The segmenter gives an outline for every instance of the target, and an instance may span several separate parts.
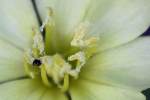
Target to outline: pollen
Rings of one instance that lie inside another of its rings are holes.
[[[43,23],[40,28],[40,31],[43,32],[45,27],[47,24],[52,24],[49,26],[54,25],[53,16],[53,9],[50,7],[48,7],[47,17],[46,17],[44,22]]]
[[[84,22],[86,23],[81,23],[77,29],[75,30],[73,40],[71,41],[71,45],[77,47],[84,48],[92,46],[96,44],[98,40],[98,38],[94,37],[86,38],[86,34],[88,33],[88,29],[90,25],[88,22]]]
[[[77,54],[71,55],[72,56],[68,57],[68,61],[72,61],[77,60],[77,65],[74,71],[73,70],[71,74],[77,78],[79,76],[77,76],[79,73],[81,69],[84,65],[86,62],[86,58],[85,53],[80,51],[80,52],[75,53]],[[74,73],[74,74],[73,75],[73,73]]]

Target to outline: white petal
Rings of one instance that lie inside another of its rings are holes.
[[[23,79],[25,80],[21,80],[7,83],[0,85],[0,100],[66,100],[64,95],[60,92],[52,88],[52,89],[45,87],[39,80]],[[44,95],[48,94],[48,96],[46,96]],[[44,98],[46,99],[43,99]]]
[[[115,87],[114,87],[107,85],[101,84],[91,83],[85,80],[84,81],[82,80],[77,83],[74,81],[73,87],[72,85],[70,91],[72,98],[72,100],[145,100],[145,97],[139,92],[131,90],[122,89]]]
[[[28,96],[30,96],[31,93],[34,92],[40,88],[41,88],[41,87],[38,81],[34,81],[29,79],[23,79],[25,80],[21,80],[10,82],[0,85],[0,98],[1,96],[0,100],[27,100]]]
[[[0,35],[0,39],[2,39],[6,41],[8,41],[17,46],[24,49],[24,47],[28,46],[31,39],[32,32],[32,28],[38,26],[36,18],[35,13],[33,10],[32,4],[30,0],[1,0],[0,3]]]
[[[138,37],[139,36],[149,27],[150,23],[150,12],[149,14],[150,6],[150,0],[107,0],[102,0],[96,1],[98,0],[92,0],[92,1],[88,10],[87,13],[85,20],[86,20],[90,21],[93,25],[90,32],[92,34],[98,34],[100,38],[99,45],[100,45],[99,48],[100,51],[120,45],[128,42]]]
[[[5,42],[2,40],[0,40],[0,82],[2,82],[15,79],[20,77],[24,77],[25,75],[25,73],[23,65],[23,54],[19,48],[15,47],[8,43],[7,44],[5,40]]]
[[[118,85],[116,86],[121,86],[129,88],[133,88],[140,91],[150,87],[150,77],[149,79],[150,73],[150,52],[149,54],[150,48],[150,37],[143,37],[145,38],[140,38],[125,45],[106,51],[103,52],[92,58],[84,68],[82,73],[81,71],[81,77],[89,80],[98,82],[99,83],[103,82],[109,84]]]

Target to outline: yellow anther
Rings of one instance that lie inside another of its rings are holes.
[[[69,71],[69,73],[70,75],[76,77],[74,78],[78,78],[78,76],[82,67],[83,67],[86,62],[86,58],[85,53],[80,51],[80,52],[75,53],[77,54],[71,55],[72,56],[68,57],[68,61],[73,61],[77,60],[77,63],[74,70]]]
[[[44,41],[41,33],[37,31],[34,36],[33,39],[32,52],[32,53],[34,57],[38,57],[42,55],[44,55]]]
[[[77,29],[74,34],[73,40],[71,42],[71,46],[79,47],[82,48],[86,48],[91,47],[96,44],[97,44],[98,38],[97,37],[93,37],[87,38],[86,33],[87,35],[89,23],[82,23]]]
[[[45,19],[45,20],[40,28],[40,31],[43,32],[46,25],[49,24],[54,25],[54,23],[52,19],[53,11],[53,9],[49,7],[48,8],[48,13],[46,18]]]
[[[80,24],[78,28],[75,30],[73,40],[71,42],[72,47],[73,46],[80,47],[84,47],[85,45],[83,38],[84,38],[86,33],[87,33],[88,25],[90,24],[86,23],[81,23],[83,24]]]
[[[86,61],[86,58],[84,52],[80,52],[82,51],[75,53],[77,54],[72,55],[69,57],[68,58],[69,62],[70,61],[78,60],[76,61],[80,62],[80,65],[84,65]]]

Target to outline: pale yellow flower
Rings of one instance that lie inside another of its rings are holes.
[[[35,4],[33,8],[33,0],[1,0],[0,3],[0,100],[145,100],[145,96],[141,92],[141,91],[150,87],[150,52],[150,37],[138,37],[150,26],[150,0],[35,0]],[[37,13],[39,13],[42,23],[41,27],[39,24],[40,20]],[[37,12],[35,12],[36,6],[37,8]],[[45,32],[45,36],[41,35]]]

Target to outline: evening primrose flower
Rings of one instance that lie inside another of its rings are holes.
[[[150,37],[138,37],[150,26],[150,16],[149,12],[150,8],[150,0],[34,0],[1,0],[0,3],[0,59],[0,100],[79,100],[145,100],[145,97],[141,93],[142,90],[150,87],[149,68],[150,70],[150,57],[149,53],[150,49]],[[42,25],[38,25],[42,20]]]

